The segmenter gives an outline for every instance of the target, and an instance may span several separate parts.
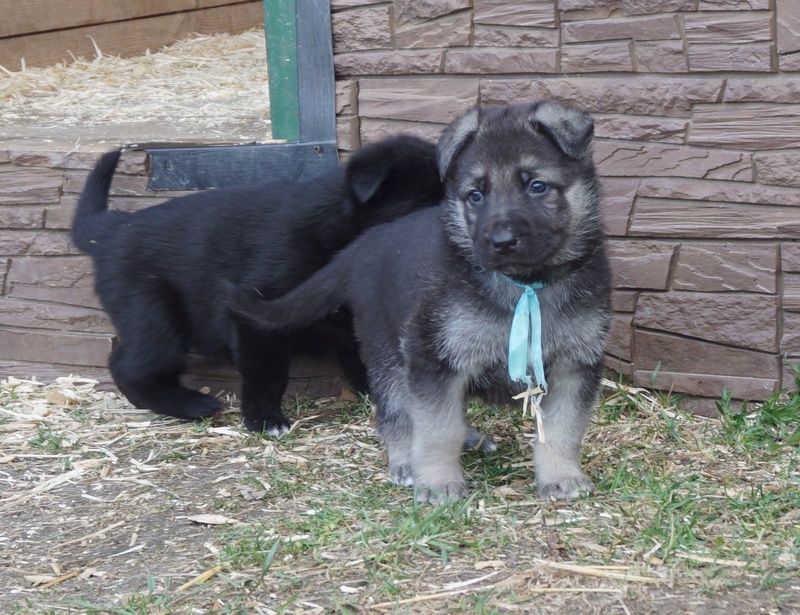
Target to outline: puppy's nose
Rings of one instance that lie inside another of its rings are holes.
[[[493,250],[500,255],[507,255],[514,251],[517,243],[517,237],[509,230],[503,229],[492,232],[489,237]]]

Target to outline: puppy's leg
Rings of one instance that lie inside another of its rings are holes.
[[[535,442],[533,456],[538,494],[543,499],[572,499],[593,490],[592,480],[581,471],[581,442],[589,422],[598,393],[602,365],[592,366],[563,362],[552,366],[548,373],[549,393],[542,399],[543,423],[545,442]]]
[[[184,361],[168,363],[163,355],[158,361],[140,357],[142,355],[121,345],[113,350],[109,360],[109,367],[117,387],[130,402],[138,408],[147,409],[158,414],[189,420],[193,420],[214,415],[220,410],[221,404],[216,398],[184,387],[179,383],[179,377],[183,370]]]
[[[159,414],[192,420],[210,416],[219,411],[221,404],[216,398],[184,387],[178,379],[184,371],[188,348],[188,334],[179,327],[186,317],[176,306],[174,298],[162,291],[150,292],[146,289],[136,288],[130,295],[117,297],[114,304],[125,308],[110,310],[113,321],[119,333],[120,343],[112,352],[109,361],[109,367],[116,384],[124,395],[137,407],[147,409]]]
[[[393,483],[403,486],[410,486],[414,484],[412,469],[412,422],[407,410],[408,392],[402,370],[396,368],[390,372],[371,377],[370,391],[376,402],[376,423],[381,440],[386,450],[389,464],[389,473]]]
[[[279,436],[289,431],[291,422],[281,411],[281,402],[289,380],[289,367],[291,355],[291,344],[287,336],[264,334],[240,324],[238,328],[238,367],[242,380],[242,412],[244,425],[248,430],[272,436]]]
[[[468,429],[464,413],[467,379],[444,369],[432,370],[412,370],[409,377],[411,391],[408,410],[413,423],[412,456],[414,484],[417,488],[417,501],[434,503],[461,499],[466,496],[467,486],[460,463],[460,455],[465,442]]]

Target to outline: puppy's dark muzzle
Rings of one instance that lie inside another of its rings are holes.
[[[492,250],[499,255],[506,256],[514,252],[518,243],[518,238],[514,233],[507,229],[501,229],[488,234],[487,241]]]

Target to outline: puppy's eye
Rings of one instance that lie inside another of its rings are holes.
[[[484,196],[482,192],[478,190],[472,190],[467,194],[467,198],[471,205],[478,205],[482,203]]]
[[[540,180],[533,179],[535,180],[530,181],[528,185],[528,193],[535,194],[539,195],[545,193],[548,189],[548,184]]]

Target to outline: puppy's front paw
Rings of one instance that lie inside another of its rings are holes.
[[[463,450],[480,450],[481,452],[488,453],[493,452],[497,450],[497,445],[491,437],[483,434],[474,427],[469,424],[464,442]]]
[[[291,422],[283,416],[278,419],[273,418],[267,419],[255,419],[244,417],[243,420],[244,426],[250,431],[258,433],[265,436],[278,437],[289,432],[291,427]]]
[[[389,472],[392,482],[397,485],[406,487],[411,486],[415,483],[414,482],[410,463],[400,463],[392,464],[390,461]]]
[[[436,504],[455,501],[466,498],[467,492],[467,487],[466,480],[462,480],[437,484],[427,485],[420,485],[416,490],[416,501],[419,503],[425,503]]]
[[[556,477],[556,480],[545,482],[536,480],[536,484],[539,496],[542,500],[552,500],[573,499],[585,495],[587,495],[593,491],[594,486],[590,478],[584,474],[581,473],[573,476]]]

